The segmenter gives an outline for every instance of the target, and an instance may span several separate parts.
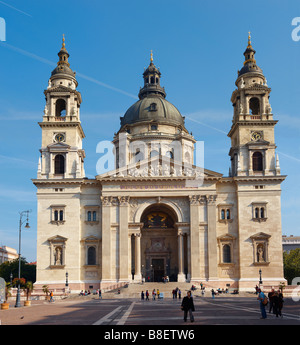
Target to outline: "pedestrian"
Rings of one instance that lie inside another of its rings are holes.
[[[271,313],[272,309],[274,314],[273,302],[273,298],[275,294],[275,292],[273,288],[268,294],[269,306],[269,313]]]
[[[100,299],[102,299],[102,293],[101,289],[98,290],[99,298]]]
[[[181,300],[181,290],[179,288],[178,292],[179,300]]]
[[[153,300],[155,301],[156,294],[155,289],[153,289],[152,294]]]
[[[53,295],[53,291],[51,291],[50,294],[50,302],[54,302]]]
[[[149,300],[149,293],[147,289],[146,292],[146,300]]]
[[[274,312],[276,315],[277,318],[279,314],[282,319],[282,312],[281,312],[283,305],[283,296],[282,294],[279,290],[275,292],[273,298],[273,308]]]
[[[182,301],[181,308],[184,312],[184,322],[188,321],[187,320],[187,315],[189,312],[190,321],[193,322],[194,322],[194,318],[193,313],[195,310],[193,301],[193,297],[191,295],[191,291],[188,291],[187,294],[188,295],[184,297]]]
[[[258,292],[258,296],[257,300],[261,301],[260,302],[261,318],[262,319],[266,319],[267,317],[267,316],[265,308],[268,302],[268,300],[267,298],[261,289],[259,287]]]
[[[211,290],[213,300],[215,298],[215,294],[216,294],[214,290],[214,289]]]
[[[144,292],[142,290],[141,295],[141,300],[144,300]]]
[[[160,292],[158,288],[157,290],[157,294],[158,300],[160,297]]]

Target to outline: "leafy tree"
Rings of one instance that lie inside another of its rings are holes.
[[[0,265],[0,277],[2,277],[6,282],[10,282],[10,275],[12,274],[14,278],[18,277],[19,262],[19,258],[14,260],[5,262]],[[26,281],[31,281],[34,283],[36,280],[36,265],[29,265],[25,259],[25,258],[21,257],[21,278],[25,278]]]
[[[300,248],[296,249],[292,250],[288,253],[284,252],[283,254],[284,272],[285,279],[287,279],[289,285],[295,277],[300,277]]]

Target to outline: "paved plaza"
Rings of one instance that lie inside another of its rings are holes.
[[[79,298],[69,298],[62,300],[57,300],[51,303],[45,300],[33,301],[31,307],[14,308],[14,301],[11,301],[10,310],[0,310],[1,325],[79,325],[124,326],[144,325],[156,327],[169,325],[181,327],[186,325],[195,327],[202,325],[300,325],[300,313],[299,302],[295,302],[290,298],[285,298],[283,310],[283,318],[278,318],[274,315],[268,313],[267,319],[260,319],[259,303],[254,295],[250,297],[229,296],[223,297],[219,296],[214,299],[210,297],[194,297],[195,310],[194,315],[195,319],[194,323],[183,321],[183,313],[180,308],[181,300],[177,299],[150,300],[128,299],[99,299],[95,296],[83,296]]]

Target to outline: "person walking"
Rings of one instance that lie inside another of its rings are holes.
[[[179,288],[178,292],[179,300],[181,300],[181,290]]]
[[[182,301],[181,308],[184,312],[184,322],[188,321],[187,320],[187,315],[189,312],[190,321],[193,322],[194,322],[194,318],[193,313],[195,310],[194,305],[193,298],[191,295],[191,291],[188,291],[187,294],[188,295],[184,297]]]
[[[54,302],[53,295],[53,291],[51,291],[50,294],[50,302]]]
[[[283,296],[281,292],[280,291],[276,291],[274,294],[273,299],[273,305],[274,315],[275,313],[277,318],[278,316],[279,314],[282,319],[282,312],[281,312],[283,305]]]
[[[268,302],[267,298],[261,289],[259,287],[258,292],[258,296],[257,300],[261,301],[260,302],[261,318],[261,319],[265,319],[267,318],[266,309],[265,311],[265,307],[267,304],[267,300]]]
[[[275,292],[273,288],[268,294],[269,306],[269,312],[270,314],[273,309],[273,313],[275,313],[273,303],[273,298],[275,294]]]
[[[101,289],[98,290],[99,298],[100,299],[102,299],[102,293]]]
[[[141,300],[144,300],[144,292],[142,290],[141,295]]]
[[[155,289],[153,289],[152,294],[153,300],[155,301],[156,294]]]
[[[149,300],[149,293],[147,289],[146,292],[146,300]]]
[[[214,289],[211,290],[213,300],[215,298],[215,294],[216,294],[214,290]]]

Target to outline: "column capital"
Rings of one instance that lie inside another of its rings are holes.
[[[217,195],[215,194],[213,195],[207,195],[206,197],[207,201],[207,205],[215,205],[216,203]]]
[[[128,206],[130,198],[130,196],[120,196],[118,197],[119,203],[119,205],[122,206]]]

